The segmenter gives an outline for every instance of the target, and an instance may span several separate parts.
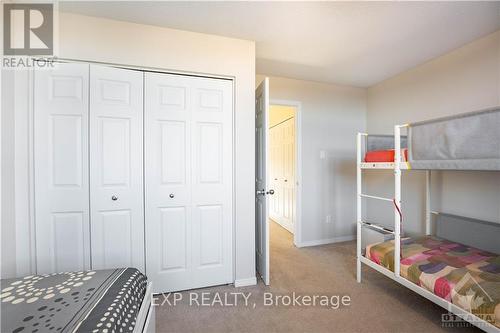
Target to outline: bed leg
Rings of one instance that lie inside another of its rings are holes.
[[[356,247],[357,269],[357,282],[360,283],[361,281],[361,259],[360,261],[361,253],[361,237],[362,207],[362,202],[361,198],[362,190],[362,173],[361,166],[362,144],[362,138],[364,138],[363,133],[358,133],[356,141],[357,149],[357,194],[356,203],[357,207],[356,220],[356,230],[357,242]]]
[[[361,283],[362,274],[361,271],[361,262],[359,258],[357,258],[357,282],[360,283]]]

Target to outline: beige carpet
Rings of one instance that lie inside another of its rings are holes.
[[[363,267],[363,282],[359,285],[355,279],[355,242],[350,242],[298,249],[293,246],[291,234],[273,222],[271,226],[271,286],[265,287],[260,280],[257,286],[238,288],[231,286],[222,286],[198,290],[200,307],[194,302],[190,305],[188,292],[182,293],[183,301],[174,306],[166,304],[157,307],[156,324],[157,332],[427,332],[481,332],[474,327],[443,328],[441,322],[441,314],[446,312],[438,306],[367,267]],[[299,294],[320,295],[350,295],[352,305],[334,310],[326,307],[297,307],[285,306],[271,307],[263,305],[263,292],[271,292],[275,295],[290,294],[294,291]],[[222,298],[225,293],[239,292],[252,293],[249,299],[249,306],[244,306],[243,297],[238,298],[239,306],[201,306],[201,292],[208,292],[212,301],[217,291]],[[162,296],[157,301],[162,302]]]

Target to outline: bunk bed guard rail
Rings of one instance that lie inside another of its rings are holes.
[[[500,107],[499,107],[421,122],[411,123],[408,127],[408,161],[412,169],[443,170],[500,170]]]
[[[394,135],[378,135],[368,134],[366,137],[366,151],[374,151],[394,149],[395,143],[394,139]],[[401,134],[401,148],[407,148],[407,137]]]

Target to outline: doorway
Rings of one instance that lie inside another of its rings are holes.
[[[274,192],[269,201],[269,215],[270,223],[275,223],[293,235],[295,234],[296,208],[296,118],[297,109],[294,105],[271,104],[269,110],[269,125],[268,137],[270,185]],[[271,237],[276,237],[276,235],[271,234]]]
[[[256,154],[255,187],[256,245],[256,270],[266,285],[270,285],[270,230],[274,229],[277,236],[282,235],[282,239],[290,245],[301,246],[301,189],[301,170],[299,161],[301,161],[301,118],[300,103],[292,101],[269,99],[269,78],[265,78],[258,86],[255,93],[255,150]],[[275,111],[271,116],[271,105]],[[289,240],[293,238],[293,245]],[[276,190],[272,187],[276,185]]]

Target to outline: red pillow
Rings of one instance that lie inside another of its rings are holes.
[[[391,149],[390,150],[386,150],[370,151],[366,153],[365,158],[365,162],[394,162],[395,149]],[[403,160],[407,162],[407,149],[405,148],[406,149],[402,149],[403,156]]]

